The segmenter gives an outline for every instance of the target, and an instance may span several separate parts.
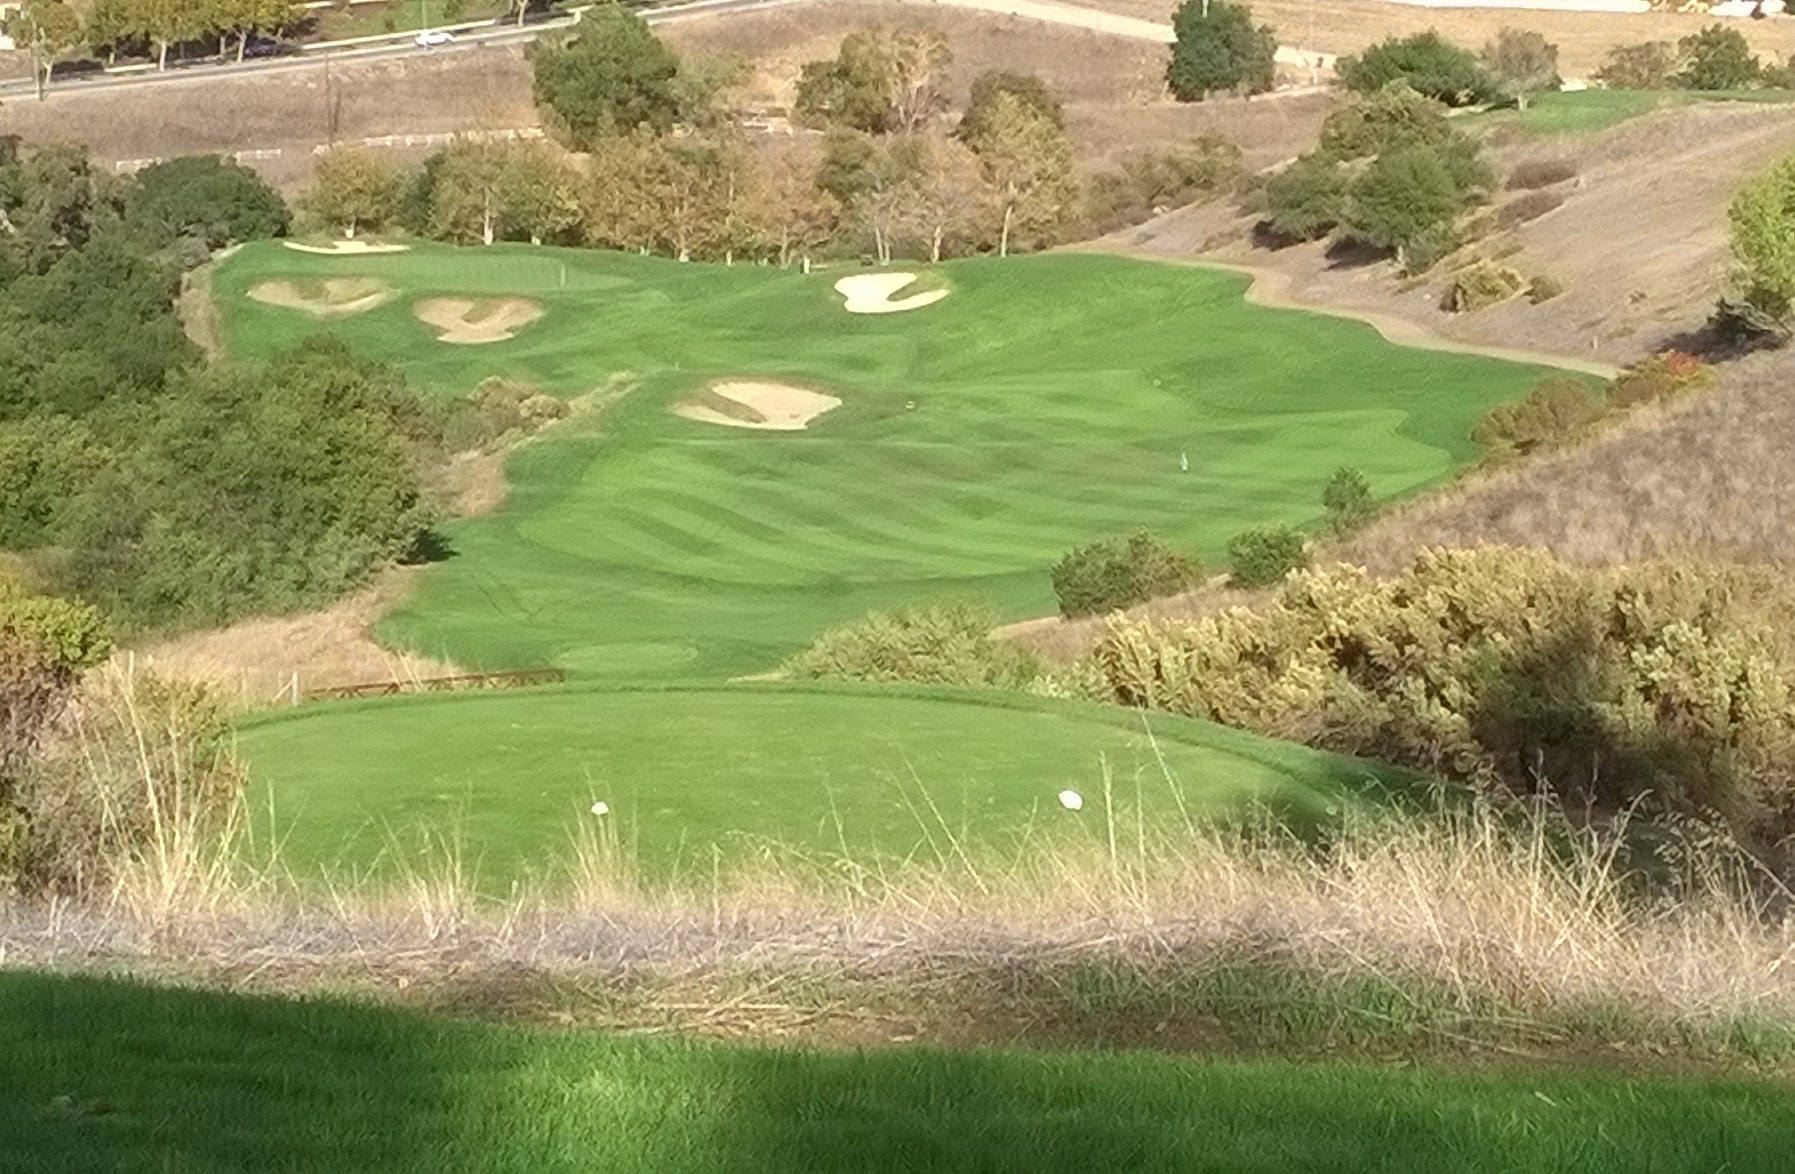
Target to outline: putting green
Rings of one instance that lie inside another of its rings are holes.
[[[574,396],[629,371],[639,384],[601,420],[520,450],[509,465],[513,491],[503,514],[445,527],[455,555],[423,576],[418,591],[379,630],[388,642],[483,669],[558,664],[583,677],[715,679],[769,669],[825,627],[879,608],[952,594],[989,598],[1007,618],[1052,610],[1047,569],[1070,546],[1144,526],[1218,561],[1229,537],[1252,524],[1313,521],[1324,481],[1340,465],[1362,469],[1380,498],[1408,494],[1443,478],[1474,453],[1466,433],[1481,410],[1524,393],[1543,368],[1392,347],[1361,323],[1245,305],[1243,277],[1087,254],[954,262],[924,274],[953,288],[946,301],[902,315],[850,316],[830,274],[689,265],[600,251],[422,246],[401,254],[332,259],[257,244],[223,262],[214,282],[231,348],[263,354],[321,329],[310,315],[250,301],[245,292],[262,281],[357,277],[385,281],[402,295],[371,311],[324,325],[363,353],[399,364],[418,385],[452,394],[498,373]],[[669,409],[710,382],[734,376],[785,380],[844,400],[804,432],[758,432],[680,418]],[[533,298],[545,313],[510,340],[473,348],[443,345],[411,312],[418,299],[442,296]]]
[[[624,690],[582,687],[318,706],[251,723],[239,738],[256,780],[255,810],[275,812],[270,829],[290,867],[384,873],[439,856],[451,836],[484,884],[500,886],[531,871],[552,873],[582,823],[616,837],[650,873],[708,876],[715,857],[730,860],[767,842],[869,859],[1009,845],[1033,831],[1078,820],[1103,835],[1105,771],[1117,809],[1140,814],[1155,826],[1262,802],[1302,818],[1323,817],[1375,777],[1372,767],[1172,716],[998,694],[815,686],[738,686]],[[1084,810],[1072,814],[1056,798],[1067,787],[1087,797]]]

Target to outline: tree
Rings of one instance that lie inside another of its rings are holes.
[[[4,22],[5,33],[31,55],[38,100],[43,101],[56,58],[64,51],[82,42],[84,32],[80,16],[63,0],[26,0]]]
[[[639,16],[613,2],[589,10],[572,32],[556,39],[540,39],[529,48],[536,102],[551,109],[579,142],[588,146],[602,138],[628,132],[643,124],[661,132],[671,127],[679,112],[678,60]]]
[[[1034,111],[1046,117],[1063,131],[1065,127],[1063,106],[1058,96],[1046,82],[1036,75],[1002,71],[990,71],[982,74],[973,81],[967,104],[955,133],[962,141],[972,142],[984,137],[992,108],[998,95],[1006,93],[1013,95]]]
[[[923,127],[946,104],[938,83],[953,59],[945,38],[935,31],[872,28],[857,30],[844,38],[835,59],[806,63],[798,81],[795,109],[800,119],[812,126],[842,126],[868,133],[913,132]]]
[[[1253,95],[1271,90],[1275,80],[1276,35],[1270,26],[1253,27],[1250,7],[1225,0],[1185,0],[1173,15],[1174,43],[1166,77],[1174,96],[1182,101],[1199,101],[1216,91],[1238,91]]]
[[[1345,218],[1350,186],[1345,171],[1329,160],[1318,155],[1309,155],[1299,159],[1272,177],[1266,185],[1267,221],[1279,235],[1297,240],[1317,240],[1333,231]]]
[[[145,240],[160,246],[184,237],[200,240],[211,250],[237,243],[285,235],[290,223],[290,212],[280,196],[255,173],[240,164],[214,156],[186,156],[149,165],[134,176],[125,201],[128,221]]]
[[[1687,88],[1706,91],[1744,89],[1758,82],[1762,73],[1762,67],[1743,35],[1737,30],[1713,24],[1679,42],[1678,47],[1685,62],[1680,78]]]
[[[809,150],[794,143],[782,149],[773,149],[768,156],[769,179],[773,201],[772,234],[781,268],[787,267],[794,256],[807,260],[813,250],[828,242],[836,232],[842,215],[842,202],[816,183],[818,161]]]
[[[248,41],[254,34],[278,32],[293,19],[293,9],[290,0],[217,0],[214,9],[213,24],[223,33],[234,33],[237,38],[236,59],[240,62],[244,59]]]
[[[1655,90],[1670,88],[1674,84],[1678,70],[1676,50],[1668,42],[1650,42],[1614,48],[1593,76],[1610,89]]]
[[[918,236],[926,242],[931,262],[940,262],[945,252],[989,238],[987,226],[993,222],[993,195],[978,155],[957,139],[937,132],[900,139],[901,148],[911,156],[905,170],[909,173],[907,219],[913,222]]]
[[[1326,118],[1319,135],[1318,152],[1333,161],[1369,158],[1401,146],[1442,144],[1452,139],[1456,133],[1449,122],[1446,108],[1439,102],[1417,92],[1400,78],[1377,90],[1358,97]]]
[[[1018,230],[1039,234],[1052,229],[1076,201],[1077,189],[1071,149],[1064,133],[1047,118],[1012,94],[1001,94],[994,100],[986,132],[974,145],[995,192],[1001,215],[999,256],[1007,256],[1013,237]]]
[[[1425,268],[1416,254],[1417,246],[1428,245],[1431,252],[1445,241],[1466,198],[1439,151],[1413,145],[1379,155],[1352,185],[1343,225],[1351,237],[1373,247],[1393,249],[1404,268]]]
[[[1738,192],[1729,210],[1732,252],[1735,264],[1734,280],[1746,305],[1777,323],[1786,325],[1795,306],[1795,155],[1785,156]]]
[[[1524,110],[1531,94],[1556,89],[1561,83],[1557,68],[1558,49],[1539,32],[1504,28],[1483,49],[1483,63],[1503,91],[1514,99],[1518,108]]]
[[[533,244],[562,239],[581,222],[582,211],[576,174],[553,147],[545,143],[519,143],[508,146],[506,166],[502,180],[502,198],[507,233],[523,236]]]
[[[501,144],[489,141],[463,138],[443,151],[433,177],[428,223],[430,235],[451,242],[493,244],[500,235],[506,162]]]
[[[1376,511],[1368,479],[1356,468],[1342,467],[1335,472],[1324,487],[1321,498],[1329,529],[1337,535],[1344,534],[1364,524]]]
[[[631,133],[611,136],[595,144],[590,155],[582,205],[582,233],[587,243],[648,253],[659,240],[660,210],[666,197],[666,155],[660,138],[647,125],[639,125]]]
[[[1451,106],[1465,106],[1489,99],[1496,91],[1492,80],[1474,54],[1446,40],[1439,33],[1431,31],[1402,38],[1391,37],[1367,50],[1362,56],[1343,58],[1338,69],[1344,85],[1354,92],[1369,93],[1382,89],[1392,81],[1403,79],[1416,91]]]
[[[367,148],[354,145],[338,145],[319,155],[314,166],[313,185],[304,203],[312,215],[352,239],[361,229],[378,229],[398,212],[401,193],[399,178],[386,162]]]

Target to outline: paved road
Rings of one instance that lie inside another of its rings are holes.
[[[49,88],[49,101],[65,95],[125,91],[150,86],[195,85],[223,78],[257,76],[322,69],[336,63],[473,52],[489,47],[523,43],[578,23],[572,19],[521,26],[496,25],[457,30],[454,43],[423,49],[405,37],[376,43],[302,47],[294,56],[241,62],[197,63],[161,72],[140,66],[58,81]],[[1050,0],[901,0],[1011,15],[1169,45],[1173,38],[1171,27]],[[651,24],[807,3],[819,3],[825,0],[691,0],[643,10],[642,15]],[[1283,45],[1278,51],[1278,62],[1299,68],[1328,69],[1334,64],[1334,56]],[[35,87],[29,78],[0,83],[0,96],[12,101],[30,97]]]

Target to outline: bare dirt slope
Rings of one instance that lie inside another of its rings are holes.
[[[1726,208],[1737,186],[1781,155],[1795,150],[1795,114],[1785,107],[1716,103],[1663,110],[1586,138],[1540,139],[1505,146],[1494,153],[1503,167],[1532,158],[1567,158],[1577,166],[1578,177],[1557,189],[1567,198],[1558,210],[1477,243],[1461,257],[1492,256],[1530,276],[1547,275],[1565,287],[1564,295],[1536,307],[1523,299],[1472,314],[1451,314],[1441,308],[1451,266],[1419,282],[1403,282],[1382,258],[1342,257],[1317,244],[1273,250],[1252,244],[1251,220],[1226,203],[1190,209],[1116,235],[1107,243],[1117,248],[1176,258],[1204,257],[1269,270],[1293,300],[1407,318],[1432,333],[1473,343],[1531,349],[1621,365],[1650,353],[1701,325],[1722,288],[1728,267]],[[1503,192],[1497,204],[1517,196]]]
[[[1250,0],[1255,20],[1274,26],[1281,43],[1342,55],[1355,53],[1388,36],[1399,36],[1435,29],[1466,46],[1479,47],[1505,26],[1539,31],[1560,47],[1560,69],[1568,76],[1582,77],[1594,71],[1613,47],[1651,41],[1673,41],[1700,31],[1715,18],[1666,12],[1632,14],[1544,11],[1529,9],[1431,9],[1375,0]],[[1724,22],[1744,34],[1758,53],[1781,62],[1795,52],[1795,19],[1753,21],[1735,19]],[[1168,21],[1179,0],[1078,0],[1085,6],[1148,20]]]

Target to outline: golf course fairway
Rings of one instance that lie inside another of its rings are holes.
[[[843,686],[758,685],[645,689],[581,687],[333,704],[250,723],[239,736],[256,781],[255,810],[269,812],[285,865],[299,872],[396,874],[440,865],[452,840],[467,871],[489,889],[563,864],[580,826],[620,847],[651,876],[703,876],[768,844],[865,862],[1002,848],[1050,827],[1107,830],[1106,775],[1114,811],[1133,828],[1138,817],[1158,830],[1259,804],[1320,818],[1378,782],[1370,766],[1178,717],[1003,694]],[[1068,811],[1058,798],[1068,788],[1084,796],[1084,810]]]
[[[1468,429],[1482,410],[1523,395],[1548,369],[1392,346],[1362,323],[1247,305],[1242,276],[1091,254],[968,260],[925,269],[923,281],[949,296],[908,313],[848,314],[834,274],[693,265],[594,250],[418,245],[405,252],[333,259],[265,243],[247,247],[220,264],[213,285],[232,352],[266,355],[322,329],[403,370],[416,387],[451,395],[501,375],[571,398],[623,382],[623,397],[515,452],[507,469],[511,496],[497,515],[446,524],[447,557],[378,631],[388,643],[481,670],[550,665],[605,679],[719,679],[769,670],[824,629],[875,609],[957,595],[987,600],[1007,619],[1052,611],[1048,568],[1071,547],[1144,527],[1219,564],[1229,537],[1254,525],[1314,522],[1324,482],[1343,465],[1361,469],[1380,499],[1409,494],[1444,478],[1476,454]],[[800,431],[755,430],[681,417],[675,409],[720,381],[780,380],[842,401]],[[445,344],[415,309],[446,299],[535,307],[511,337],[479,345]],[[360,313],[318,316],[249,298],[252,288],[330,281],[379,303]]]

